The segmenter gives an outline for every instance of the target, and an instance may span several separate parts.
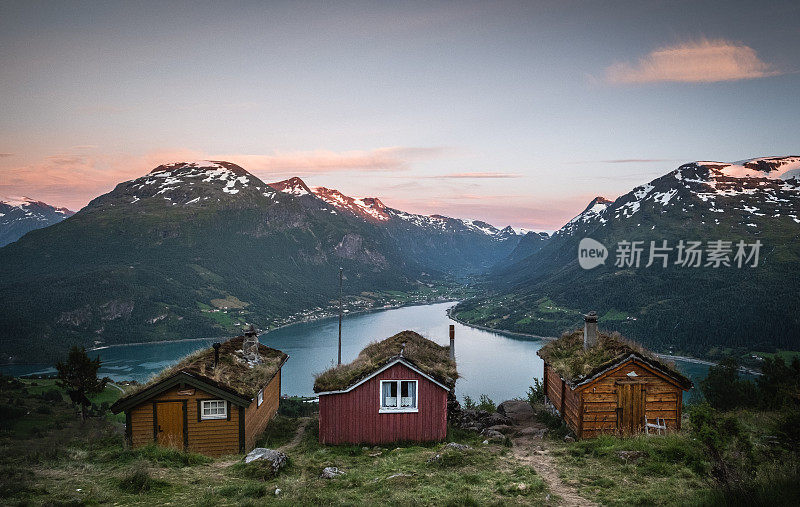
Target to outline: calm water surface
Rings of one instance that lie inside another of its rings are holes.
[[[447,317],[446,310],[454,303],[438,303],[346,316],[343,322],[343,362],[350,362],[370,342],[385,338],[403,330],[413,330],[443,346],[449,343],[448,328],[451,323],[456,325],[456,360],[461,377],[456,383],[456,392],[460,400],[465,394],[477,399],[480,394],[486,394],[497,402],[511,398],[524,396],[534,377],[542,378],[543,363],[535,352],[545,344],[542,340],[517,337],[471,328],[454,322]],[[296,324],[262,335],[259,340],[266,345],[279,349],[289,354],[290,358],[283,368],[282,388],[285,395],[313,395],[314,375],[335,364],[337,352],[338,319],[332,318],[312,322]],[[150,376],[197,349],[210,346],[214,339],[181,342],[119,346],[93,351],[90,355],[99,354],[103,363],[99,374],[115,380],[147,380]],[[20,375],[55,373],[55,369],[47,365],[16,365],[1,367],[4,374]],[[706,375],[709,366],[678,361],[678,368],[695,382]]]

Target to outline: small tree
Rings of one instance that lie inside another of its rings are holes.
[[[110,380],[106,377],[98,379],[97,372],[101,364],[99,356],[93,360],[88,357],[84,347],[72,346],[69,352],[66,362],[58,362],[56,366],[58,373],[58,385],[66,390],[72,402],[80,405],[82,420],[86,419],[86,406],[92,405],[87,396],[101,393],[105,389],[106,383]]]
[[[745,406],[750,406],[757,402],[758,397],[755,384],[749,381],[741,379],[738,372],[738,364],[734,358],[728,356],[717,365],[711,367],[706,378],[700,381],[699,386],[708,403],[714,408],[720,410],[730,410]]]

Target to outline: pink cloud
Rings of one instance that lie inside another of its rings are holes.
[[[613,84],[636,84],[660,82],[673,82],[704,83],[762,78],[781,74],[781,72],[759,58],[755,50],[745,45],[724,40],[702,40],[659,48],[651,52],[634,63],[616,63],[608,67],[605,72],[606,81]]]

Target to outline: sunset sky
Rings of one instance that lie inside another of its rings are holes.
[[[545,230],[556,229],[584,208],[595,194],[613,198],[686,162],[699,159],[729,161],[758,156],[798,154],[800,102],[800,5],[796,2],[698,2],[692,1],[554,2],[43,2],[2,0],[0,6],[0,196],[26,196],[77,210],[121,181],[139,177],[161,163],[200,158],[234,161],[269,183],[298,174],[310,185],[332,186],[352,196],[377,196],[390,206],[417,213],[436,213]]]

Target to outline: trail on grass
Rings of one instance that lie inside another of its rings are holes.
[[[279,451],[284,452],[293,448],[297,446],[300,442],[305,432],[306,427],[309,424],[310,418],[302,418],[300,423],[294,436],[291,441],[278,448]]]
[[[561,480],[555,461],[551,456],[547,445],[541,437],[529,436],[520,436],[512,439],[513,444],[512,453],[516,459],[533,467],[549,487],[551,493],[561,498],[560,504],[568,506],[596,506],[597,504],[586,499],[579,495],[575,489]]]

